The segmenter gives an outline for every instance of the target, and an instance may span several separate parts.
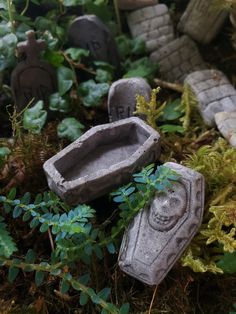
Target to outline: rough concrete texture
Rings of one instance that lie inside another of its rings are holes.
[[[154,52],[150,55],[150,59],[154,62],[157,62],[160,66],[160,71],[162,78],[170,82],[177,82],[182,83],[187,75],[192,72],[197,70],[206,69],[207,67],[202,58],[195,43],[187,36],[183,36],[171,42],[164,47]]]
[[[117,68],[119,65],[119,57],[117,48],[114,40],[110,31],[107,27],[97,16],[93,15],[84,15],[75,19],[70,26],[68,32],[68,36],[69,44],[73,47],[77,47],[89,50],[91,55],[87,59],[90,61],[102,61],[107,62],[111,64]]]
[[[206,44],[210,42],[215,38],[224,22],[228,14],[227,12],[221,9],[217,9],[214,3],[216,0],[191,0],[188,5],[187,8],[182,16],[178,25],[178,29],[183,33],[187,34],[195,40],[203,44]]]
[[[215,114],[215,121],[218,128],[222,135],[228,140],[231,145],[231,146],[236,148],[236,111],[232,112],[219,112]]]
[[[236,111],[236,91],[227,78],[221,71],[215,70],[204,70],[202,71],[197,71],[190,74],[186,77],[185,84],[189,85],[194,93],[198,102],[198,106],[201,114],[206,124],[210,126],[215,126],[215,121],[214,117],[217,112],[225,111],[227,112]]]
[[[121,246],[118,260],[120,268],[129,275],[149,285],[156,285],[161,282],[184,251],[197,231],[201,224],[204,207],[204,177],[199,173],[183,166],[169,162],[164,165],[177,172],[180,176],[177,182],[170,188],[162,193],[157,193],[150,205],[139,212],[130,225],[124,235]]]
[[[24,54],[26,57],[26,59],[18,64],[12,73],[11,78],[11,87],[13,92],[14,100],[18,112],[22,111],[30,102],[32,107],[38,100],[43,100],[45,105],[48,106],[49,104],[49,99],[50,95],[56,91],[57,87],[57,83],[56,74],[53,67],[49,63],[40,60],[40,54],[46,47],[45,41],[41,40],[36,40],[34,31],[31,30],[26,33],[27,40],[23,42],[18,43],[17,48],[18,52],[20,56]]]
[[[101,125],[92,128],[75,141],[60,152],[44,163],[44,168],[47,178],[49,187],[64,200],[71,205],[88,202],[100,196],[109,192],[113,189],[128,182],[132,177],[133,173],[144,166],[156,160],[159,156],[160,152],[159,133],[157,132],[140,119],[136,117],[132,117],[112,123]]]
[[[121,79],[113,83],[110,88],[108,98],[108,105],[109,121],[112,122],[132,116],[134,111],[136,110],[136,95],[143,95],[148,102],[150,100],[151,92],[151,88],[147,82],[142,78],[129,78],[127,79]]]
[[[120,9],[125,10],[134,10],[145,7],[157,4],[158,2],[158,0],[117,0],[118,6]]]
[[[147,51],[151,52],[164,46],[170,42],[174,39],[174,31],[172,22],[168,11],[168,7],[163,4],[157,4],[159,5],[151,6],[137,10],[133,12],[128,15],[128,24],[133,38],[140,38],[144,40],[146,45]]]

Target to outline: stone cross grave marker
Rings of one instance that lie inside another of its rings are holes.
[[[41,53],[46,47],[46,43],[42,40],[36,40],[34,31],[31,30],[26,33],[27,37],[27,40],[18,44],[17,48],[20,55],[25,55],[25,60],[20,62],[16,67],[12,73],[11,78],[11,85],[17,111],[21,111],[23,109],[32,101],[31,105],[35,104],[39,100],[43,100],[46,105],[48,105],[49,96],[56,91],[57,86],[56,79],[56,75],[54,70],[52,66],[48,63],[39,59]]]

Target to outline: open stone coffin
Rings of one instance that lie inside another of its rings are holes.
[[[158,285],[164,278],[184,251],[197,231],[201,224],[204,208],[204,196],[205,192],[204,177],[199,173],[190,169],[172,162],[169,162],[163,165],[170,168],[180,175],[176,183],[174,181],[172,187],[161,193],[157,193],[149,205],[138,213],[130,224],[123,237],[118,260],[121,270],[133,277],[149,285]]]
[[[112,123],[96,126],[92,128],[75,141],[60,152],[44,163],[44,168],[50,189],[60,196],[66,202],[71,205],[76,205],[80,203],[88,202],[111,191],[112,189],[128,182],[135,171],[156,160],[159,156],[160,152],[159,133],[149,126],[143,121],[135,116]]]

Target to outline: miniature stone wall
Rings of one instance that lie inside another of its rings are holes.
[[[215,0],[191,0],[188,5],[183,15],[182,16],[178,25],[178,29],[200,43],[205,44],[209,43],[215,38],[223,24],[228,15],[227,11],[219,9],[215,6]]]
[[[151,52],[159,48],[164,46],[168,43],[174,39],[174,34],[173,25],[168,11],[168,7],[163,4],[157,4],[159,5],[151,6],[137,10],[129,14],[128,19],[128,23],[131,33],[134,38],[139,38],[144,40],[146,44],[147,51]]]
[[[186,77],[185,84],[189,85],[194,93],[198,102],[199,110],[205,123],[211,126],[215,126],[215,120],[214,115],[218,112],[224,111],[229,112],[236,110],[236,91],[227,78],[221,71],[215,70],[205,70],[201,71],[197,71],[190,74]]]
[[[207,68],[207,67],[202,58],[195,43],[187,36],[182,36],[169,43],[160,49],[155,51],[150,55],[150,59],[160,65],[160,73],[163,78],[168,81],[173,82],[183,82],[186,76],[190,73],[194,71]]]
[[[133,10],[141,8],[148,6],[157,4],[158,2],[158,0],[117,0],[118,6],[120,9],[125,10]]]
[[[218,128],[220,132],[229,142],[232,147],[236,148],[236,111],[232,111],[234,112],[219,112],[215,114],[215,121]]]

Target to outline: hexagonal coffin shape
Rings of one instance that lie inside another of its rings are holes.
[[[88,131],[77,140],[68,146],[56,155],[44,163],[44,168],[50,189],[57,194],[70,205],[87,202],[109,192],[114,188],[126,183],[131,179],[133,173],[140,168],[156,160],[159,156],[160,152],[159,133],[149,126],[139,118],[133,117],[115,122],[94,127]]]
[[[137,215],[129,226],[124,235],[120,250],[119,259],[119,266],[124,272],[141,281],[150,285],[156,285],[161,282],[186,248],[200,226],[204,208],[204,177],[199,173],[190,169],[172,162],[169,162],[164,165],[177,172],[180,176],[177,182],[169,189],[162,193],[157,193],[149,206],[144,209]]]

